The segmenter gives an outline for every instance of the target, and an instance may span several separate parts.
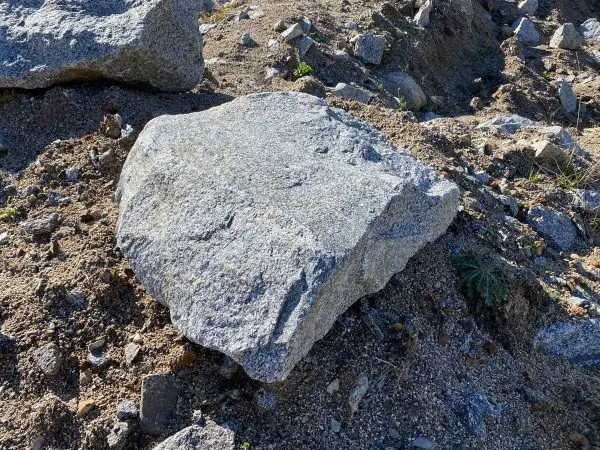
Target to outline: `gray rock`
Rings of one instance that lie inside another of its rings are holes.
[[[412,442],[412,446],[415,447],[423,449],[430,450],[435,449],[438,445],[433,441],[427,438],[423,437],[418,437]]]
[[[518,212],[519,212],[519,208],[517,203],[512,197],[504,195],[500,195],[499,198],[501,204],[508,207],[512,216],[517,216]]]
[[[312,21],[306,17],[302,17],[304,18],[301,18],[299,22],[298,22],[304,34],[305,33],[310,33],[312,28]]]
[[[535,25],[530,19],[526,18],[521,18],[516,21],[512,26],[513,33],[517,41],[525,45],[530,45],[534,46],[539,44],[541,41],[541,36],[537,29]]]
[[[108,362],[108,358],[104,352],[100,351],[96,351],[88,353],[87,360],[89,363],[96,367],[104,367]]]
[[[220,426],[213,422],[209,422],[203,427],[193,425],[182,430],[175,434],[156,446],[153,450],[235,450],[235,433],[229,428],[225,426]]]
[[[33,359],[35,363],[46,376],[53,377],[57,375],[62,365],[62,357],[59,349],[57,345],[53,343],[49,343],[35,350],[33,354]]]
[[[0,245],[5,245],[9,242],[10,238],[10,236],[8,232],[6,231],[1,233],[0,234]]]
[[[210,30],[214,29],[217,25],[217,23],[203,23],[199,25],[199,30],[202,35],[203,35],[207,34]]]
[[[442,234],[453,219],[458,206],[458,189],[453,183],[440,179],[436,172],[419,164],[407,151],[395,147],[378,131],[340,110],[328,108],[321,99],[301,93],[282,92],[254,94],[199,113],[160,117],[148,123],[130,152],[122,172],[117,196],[120,206],[117,242],[144,286],[160,302],[168,306],[174,325],[193,342],[221,351],[240,363],[251,377],[267,382],[285,379],[297,362],[326,334],[338,316],[359,298],[382,289],[416,251]]]
[[[596,191],[587,190],[579,189],[574,189],[573,193],[575,197],[575,203],[586,212],[591,214],[595,214],[600,212],[600,192]]]
[[[577,239],[577,230],[569,218],[564,214],[547,207],[539,205],[534,205],[529,210],[527,216],[527,221],[532,227],[535,230],[543,236],[549,239],[552,246],[560,250],[567,252],[573,250]]]
[[[110,449],[121,450],[124,448],[127,442],[127,439],[131,432],[131,426],[126,422],[116,422],[111,429],[107,437],[107,444]]]
[[[179,388],[172,376],[159,374],[152,374],[143,377],[142,382],[140,408],[140,416],[141,428],[143,432],[153,435],[159,435],[168,433],[177,407],[177,403],[179,395]]]
[[[600,21],[595,18],[590,18],[580,25],[579,30],[585,41],[591,43],[596,43],[600,42]]]
[[[303,59],[315,43],[315,41],[311,38],[307,36],[303,35],[297,41],[297,45],[300,58]]]
[[[534,347],[549,354],[568,359],[572,363],[576,365],[596,365],[600,364],[600,319],[574,319],[541,328],[536,334],[534,341]]]
[[[330,426],[331,430],[335,433],[339,433],[341,429],[341,422],[340,422],[333,418],[331,418],[330,421]]]
[[[352,413],[356,413],[358,411],[360,403],[366,394],[369,387],[369,380],[365,373],[360,373],[357,384],[351,391],[349,395],[349,403]]]
[[[141,346],[135,343],[128,343],[124,348],[124,355],[125,361],[127,365],[132,365],[132,364],[138,356],[141,349]]]
[[[569,153],[562,148],[558,146],[547,140],[541,140],[533,143],[534,156],[536,160],[553,163],[559,162],[563,162]]]
[[[138,417],[138,411],[137,407],[133,401],[127,399],[124,400],[118,405],[116,413],[116,417],[121,421],[133,420]]]
[[[566,23],[558,28],[555,32],[553,36],[550,41],[550,46],[554,48],[559,48],[573,50],[580,49],[583,43],[583,39],[576,29],[572,23]]]
[[[260,389],[258,393],[257,400],[257,405],[264,409],[270,410],[274,410],[277,405],[277,399],[276,395],[272,392],[264,389]]]
[[[426,0],[417,13],[412,21],[417,25],[425,27],[425,26],[429,25],[430,21],[430,14],[433,9],[434,4],[433,1],[435,0]]]
[[[577,109],[578,100],[569,83],[565,80],[558,80],[556,84],[557,86],[557,95],[561,103],[563,110],[567,115],[575,113]]]
[[[488,400],[486,396],[480,394],[470,393],[467,396],[466,406],[467,412],[467,422],[469,429],[474,435],[482,437],[486,435],[487,431],[485,421],[485,417],[492,417],[496,416],[500,413],[501,409],[499,406],[494,405]]]
[[[303,33],[301,24],[297,23],[289,27],[284,31],[281,34],[283,38],[287,41],[290,41],[302,35]]]
[[[371,64],[378,65],[381,63],[386,45],[386,39],[382,36],[374,35],[370,33],[357,35],[353,40],[354,44],[354,54],[364,62]]]
[[[200,81],[203,73],[202,41],[197,22],[197,12],[208,7],[208,0],[149,0],[145,1],[119,0],[90,1],[74,0],[24,2],[15,0],[4,1],[0,21],[0,87],[33,89],[47,87],[57,83],[101,78],[127,83],[146,84],[165,91],[180,91],[190,89]]]
[[[529,128],[533,128],[541,126],[540,123],[520,116],[515,114],[510,114],[508,115],[504,115],[498,116],[477,126],[477,129],[483,130],[496,129],[505,133],[512,134],[518,131],[523,127]]]
[[[26,221],[22,223],[22,227],[28,234],[36,236],[50,234],[54,232],[59,226],[63,220],[63,216],[59,213],[51,213],[37,219],[31,219]]]
[[[521,1],[518,5],[518,8],[519,14],[524,15],[534,15],[539,6],[539,4],[538,0],[523,0],[525,1]]]
[[[12,337],[9,336],[1,332],[0,333],[0,353],[3,353],[12,351],[15,347],[15,343]]]
[[[382,78],[382,81],[385,89],[393,96],[405,100],[408,109],[415,111],[420,109],[427,104],[427,97],[416,81],[408,73],[401,71],[396,71],[385,74]]]
[[[244,46],[249,46],[253,44],[254,42],[249,32],[243,33],[240,39],[240,44]]]
[[[344,83],[338,83],[330,92],[335,96],[341,97],[348,100],[354,100],[362,103],[369,104],[371,97],[371,93],[366,90],[356,86]]]

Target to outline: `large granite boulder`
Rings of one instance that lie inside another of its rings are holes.
[[[257,93],[196,114],[158,117],[147,124],[132,149],[123,168],[117,194],[120,210],[117,234],[118,244],[142,283],[157,300],[169,307],[173,324],[193,342],[221,351],[240,363],[251,377],[267,382],[285,379],[298,361],[326,334],[338,316],[361,297],[381,290],[420,248],[443,234],[457,212],[459,191],[456,186],[421,164],[406,151],[395,147],[379,132],[341,110],[328,108],[321,99],[303,93]]]
[[[144,84],[166,91],[186,90],[196,85],[201,79],[203,72],[202,41],[197,22],[197,11],[208,8],[211,0],[104,0],[100,1],[78,0],[45,1],[39,0],[0,0],[0,87],[33,89],[47,87],[57,83],[95,79],[106,79],[127,83]]]

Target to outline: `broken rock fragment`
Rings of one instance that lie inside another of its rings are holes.
[[[144,286],[158,301],[169,307],[173,324],[191,341],[223,352],[241,365],[250,376],[266,382],[285,379],[299,360],[327,333],[338,316],[361,297],[381,290],[393,275],[403,269],[411,255],[446,231],[458,208],[458,188],[421,164],[410,153],[393,145],[378,131],[340,110],[327,107],[323,100],[303,93],[282,92],[249,95],[203,112],[176,116],[162,116],[149,122],[134,145],[123,168],[117,195],[119,203],[118,244]]]

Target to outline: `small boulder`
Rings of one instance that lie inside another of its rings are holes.
[[[567,155],[567,152],[563,149],[559,147],[551,142],[547,140],[541,140],[533,143],[534,156],[537,160],[554,163],[563,161]]]
[[[365,33],[357,36],[351,41],[354,42],[354,54],[364,62],[370,64],[378,65],[381,63],[386,45],[386,39],[382,36],[374,35],[370,33]]]
[[[551,245],[560,250],[565,252],[572,251],[575,246],[577,238],[577,231],[571,220],[564,214],[547,207],[539,205],[534,205],[529,210],[527,216],[527,221],[532,227],[536,231],[550,240]]]
[[[519,14],[524,15],[530,15],[528,16],[534,15],[539,6],[539,1],[537,0],[523,0],[518,4],[518,8]]]
[[[572,23],[565,23],[556,30],[550,42],[550,46],[554,48],[558,48],[572,50],[580,49],[583,43],[583,39]]]
[[[138,410],[136,405],[133,401],[126,399],[121,402],[117,407],[116,416],[119,421],[124,421],[137,419],[138,415]]]
[[[394,71],[386,74],[382,79],[384,87],[391,95],[405,101],[408,109],[415,111],[419,110],[427,104],[427,98],[425,94],[414,78],[407,73],[402,71]]]
[[[53,233],[60,225],[64,217],[59,213],[51,213],[36,219],[31,219],[26,221],[22,223],[22,227],[24,231],[31,235],[35,236],[46,235]]]
[[[297,38],[303,34],[302,27],[299,23],[297,23],[289,27],[284,31],[280,34],[286,41],[290,41],[296,38]]]
[[[141,428],[143,432],[153,435],[159,435],[168,433],[177,407],[177,403],[179,395],[179,389],[172,376],[159,374],[152,374],[143,377],[142,382],[140,408],[140,416]]]
[[[33,359],[35,363],[44,374],[49,377],[53,377],[57,375],[62,365],[62,358],[60,350],[56,344],[52,343],[49,343],[35,350],[33,354]]]
[[[600,21],[595,18],[590,18],[580,25],[580,29],[579,30],[585,41],[591,44],[600,42]]]
[[[209,420],[204,427],[197,425],[193,425],[182,430],[155,446],[153,450],[185,450],[189,449],[198,450],[235,450],[235,432],[226,426],[221,426]]]
[[[565,114],[569,115],[575,113],[577,110],[578,101],[576,96],[572,89],[570,83],[565,80],[559,80],[556,82],[557,88],[557,92],[556,94],[559,99],[561,103],[562,108]]]
[[[112,450],[120,450],[124,449],[127,443],[127,439],[131,432],[131,426],[126,422],[116,422],[111,429],[107,437],[107,441],[108,447]]]
[[[371,98],[371,93],[368,91],[359,87],[350,84],[342,83],[338,83],[334,88],[330,90],[331,94],[338,97],[341,97],[347,100],[354,100],[363,103],[368,104]]]
[[[541,35],[537,30],[535,25],[530,19],[526,18],[521,18],[516,21],[512,26],[512,30],[517,41],[525,45],[529,45],[533,46],[538,45],[541,41]]]
[[[595,191],[579,189],[574,189],[573,193],[575,197],[575,203],[584,211],[590,214],[596,214],[600,212],[600,191]]]

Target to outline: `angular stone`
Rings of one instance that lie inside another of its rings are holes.
[[[173,420],[177,405],[179,394],[179,388],[172,376],[159,374],[154,374],[143,377],[142,382],[140,408],[140,422],[142,431],[152,435],[159,435],[168,433]]]
[[[290,41],[302,35],[303,34],[302,27],[299,23],[296,23],[288,28],[283,32],[281,34],[283,38],[287,41]]]
[[[168,306],[174,325],[193,342],[221,351],[240,363],[251,377],[264,381],[283,380],[311,347],[326,334],[338,316],[357,300],[384,287],[392,275],[402,270],[411,256],[446,230],[458,208],[458,188],[420,164],[406,151],[395,147],[379,132],[341,110],[328,108],[321,99],[301,93],[282,92],[250,95],[200,113],[155,118],[143,129],[122,170],[117,197],[119,203],[118,244],[144,286],[158,301]]]
[[[156,446],[153,450],[235,450],[235,434],[231,429],[224,426],[220,426],[213,422],[209,421],[204,427],[193,425],[182,430],[175,434]]]
[[[591,43],[596,43],[600,42],[600,21],[596,18],[590,18],[580,25],[579,30],[585,41]]]
[[[354,40],[354,54],[366,63],[377,65],[381,63],[386,45],[386,39],[382,36],[374,35],[370,33],[365,33],[357,36]]]
[[[518,8],[519,14],[524,15],[534,15],[536,11],[539,6],[539,4],[538,0],[523,0],[525,1],[522,1],[518,4]]]
[[[386,90],[393,96],[406,101],[406,105],[408,109],[415,111],[420,109],[427,104],[427,98],[425,94],[414,78],[407,73],[402,71],[395,71],[387,74],[382,78],[383,84]]]
[[[50,234],[54,232],[59,226],[63,219],[63,216],[59,213],[51,213],[36,219],[31,219],[24,222],[22,224],[24,231],[31,235],[36,236]]]
[[[62,357],[59,349],[57,345],[53,343],[49,343],[35,350],[33,354],[33,358],[35,363],[46,376],[52,377],[57,375],[62,364]]]
[[[354,100],[363,103],[368,104],[371,98],[370,92],[366,90],[353,85],[348,84],[344,83],[339,83],[330,91],[333,95],[349,100]]]
[[[566,159],[567,153],[565,150],[561,148],[549,141],[545,140],[534,142],[533,146],[534,154],[535,158],[542,161],[554,163],[561,162]]]
[[[425,26],[429,25],[430,21],[430,14],[433,9],[434,3],[433,5],[433,0],[426,0],[417,13],[412,21],[417,25],[425,27]]]
[[[535,25],[530,19],[522,18],[513,23],[512,29],[517,40],[519,42],[525,45],[530,45],[534,46],[539,44],[541,40],[541,35],[537,30]]]
[[[582,47],[583,40],[581,36],[576,29],[572,23],[566,23],[558,28],[555,32],[550,42],[550,46],[554,48],[559,48],[572,50],[576,50]]]
[[[557,86],[557,95],[561,103],[561,105],[565,114],[572,114],[576,112],[578,103],[577,98],[570,85],[566,80],[558,80],[556,84]]]
[[[577,206],[581,208],[586,212],[592,214],[596,214],[600,212],[600,191],[595,191],[579,189],[574,189],[573,192],[575,196]]]
[[[165,91],[178,91],[190,89],[200,81],[203,73],[202,40],[197,21],[197,12],[203,8],[205,2],[196,0],[148,0],[144,1],[116,0],[95,1],[73,0],[24,2],[15,0],[8,0],[1,3],[0,24],[0,88],[5,87],[33,89],[47,87],[57,83],[95,79],[107,79],[127,83],[146,84]]]
[[[534,340],[534,348],[538,349],[550,354],[568,359],[572,363],[576,365],[596,365],[600,364],[600,319],[594,318],[592,319],[581,319],[565,321],[541,328],[537,333]]]
[[[565,252],[573,250],[577,239],[577,231],[571,220],[565,214],[540,205],[534,205],[529,210],[527,216],[527,222],[539,233],[550,240],[551,245],[556,248]]]

